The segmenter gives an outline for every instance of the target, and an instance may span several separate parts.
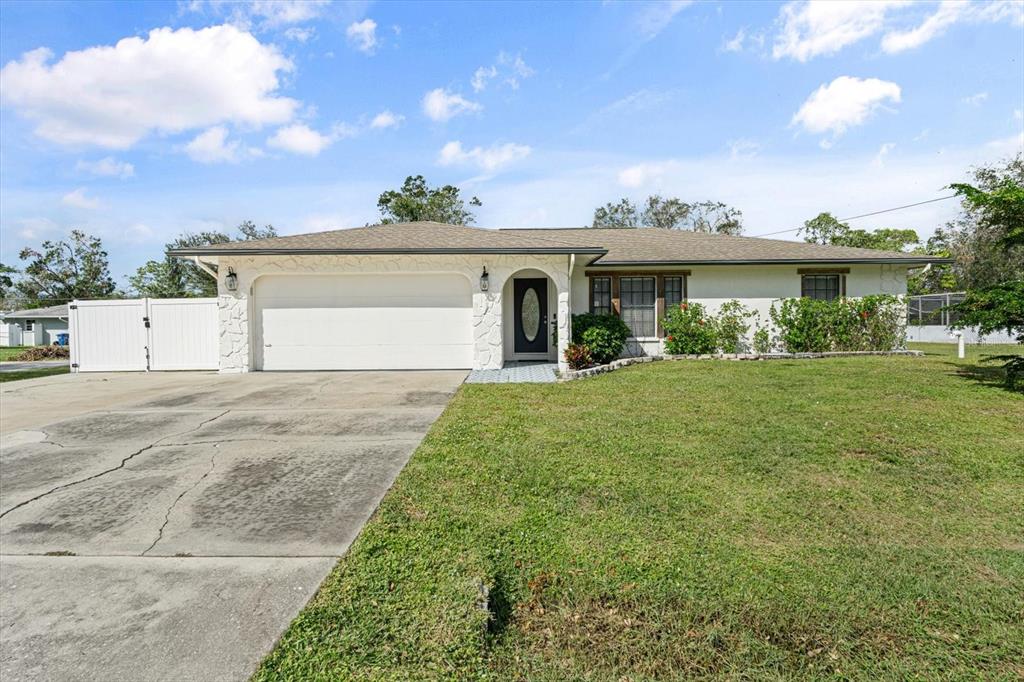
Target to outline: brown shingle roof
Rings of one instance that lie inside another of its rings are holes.
[[[578,244],[600,244],[607,252],[592,263],[599,266],[613,265],[788,262],[900,262],[915,263],[940,262],[944,259],[901,252],[823,245],[764,238],[735,236],[653,228],[625,229],[593,228],[557,228],[553,229],[516,229],[503,231],[521,235],[542,233],[560,241]]]
[[[496,230],[429,222],[415,222],[372,226],[172,250],[169,255],[186,256],[305,254],[444,253],[573,253],[594,255],[593,265],[807,262],[894,262],[912,264],[944,261],[931,256],[750,237],[742,237],[651,228],[633,229],[554,228]]]
[[[247,241],[233,242],[202,247],[170,250],[170,255],[256,255],[286,253],[290,254],[389,253],[603,253],[603,249],[593,245],[583,248],[578,244],[559,241],[554,235],[526,234],[424,221],[420,222],[390,224]]]

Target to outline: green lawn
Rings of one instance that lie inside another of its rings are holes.
[[[33,369],[21,371],[5,372],[0,372],[0,383],[28,379],[43,377],[68,373],[71,369],[67,366],[58,366],[56,367],[46,367],[38,369]]]
[[[977,350],[961,365],[946,345],[928,347],[926,358],[868,357],[807,361],[650,363],[563,385],[463,385],[355,543],[257,672],[255,679],[442,678],[635,680],[719,676],[737,679],[826,678],[890,679],[1019,678],[1024,669],[1024,395],[1000,388],[990,367],[976,365]]]
[[[29,348],[26,346],[15,346],[11,347],[0,347],[0,361],[7,361],[11,360],[16,356]]]

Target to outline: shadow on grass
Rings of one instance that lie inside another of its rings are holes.
[[[944,363],[953,369],[953,373],[961,377],[989,387],[995,388],[1018,394],[1024,393],[1024,381],[1018,379],[1016,388],[1010,388],[1006,382],[1006,372],[1002,366],[1005,360],[986,361],[986,356],[982,356],[980,363],[968,364],[961,364],[954,362]]]

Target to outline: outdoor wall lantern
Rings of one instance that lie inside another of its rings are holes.
[[[225,285],[228,291],[236,291],[238,287],[238,280],[237,275],[230,267],[227,274],[225,278]]]
[[[480,289],[485,292],[488,291],[489,285],[489,275],[486,268],[484,265],[482,273],[480,277]]]

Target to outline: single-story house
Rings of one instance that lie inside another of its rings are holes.
[[[22,345],[27,346],[50,345],[57,342],[59,334],[67,334],[69,329],[67,304],[20,310],[2,314],[4,322],[15,327],[15,330],[8,329],[8,345]],[[17,343],[11,341],[16,339]]]
[[[382,225],[172,250],[169,255],[192,259],[218,280],[221,372],[261,370],[499,368],[508,361],[556,360],[563,368],[571,315],[588,311],[620,315],[634,332],[633,352],[656,353],[662,347],[659,320],[667,309],[685,300],[698,301],[712,308],[736,298],[767,320],[769,306],[778,298],[808,296],[827,298],[885,293],[905,295],[908,270],[943,260],[925,255],[663,229],[487,229],[427,222]]]

